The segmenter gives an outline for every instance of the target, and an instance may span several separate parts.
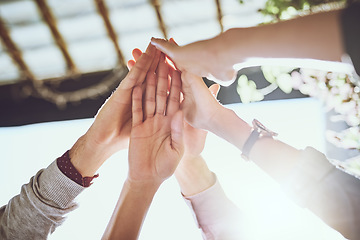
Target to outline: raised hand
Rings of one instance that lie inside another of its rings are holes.
[[[129,149],[129,171],[117,204],[113,214],[103,236],[103,239],[137,239],[143,222],[154,195],[162,182],[173,174],[184,152],[183,137],[183,118],[182,113],[179,109],[181,82],[176,80],[171,82],[170,93],[168,96],[168,79],[169,69],[165,61],[165,56],[161,55],[159,63],[151,66],[150,69],[157,69],[147,73],[145,84],[145,95],[140,85],[135,87],[132,94],[132,125]],[[138,64],[134,62],[128,66],[132,69]],[[141,56],[133,56],[140,61],[142,56],[140,51]]]
[[[187,71],[199,76],[206,77],[209,79],[226,86],[231,84],[235,80],[236,72],[228,58],[222,57],[223,54],[220,48],[224,43],[220,39],[216,38],[196,42],[180,47],[172,40],[168,41],[161,39],[152,38],[151,43],[158,49],[167,55],[175,64],[180,71]]]
[[[185,119],[188,123],[196,128],[202,129],[211,130],[209,125],[211,122],[211,118],[216,114],[217,114],[222,107],[218,102],[214,96],[216,96],[219,90],[220,85],[214,84],[208,89],[204,82],[202,78],[188,72],[189,71],[184,71],[181,73],[178,71],[172,71],[172,77],[170,78],[176,82],[182,81],[182,89],[181,89],[184,98],[181,102],[181,108],[183,111]],[[128,63],[128,67],[131,69],[135,64],[142,54],[141,50],[137,49],[133,49],[133,54],[134,60],[130,60]]]
[[[185,71],[181,73],[182,85],[182,91],[184,96],[184,100],[181,104],[181,108],[184,113],[185,120],[194,127],[207,130],[211,130],[210,124],[213,117],[218,114],[220,109],[223,108],[216,99],[215,97],[219,89],[219,85],[213,85],[208,89],[201,77],[198,77],[192,74]]]
[[[168,86],[168,77],[169,71],[164,56],[161,57],[156,75],[150,72],[147,77],[145,97],[144,102],[141,87],[136,87],[133,92],[133,122],[130,140],[129,153],[129,173],[128,180],[134,182],[147,182],[152,181],[159,184],[173,174],[183,154],[184,149],[183,142],[183,123],[182,112],[179,111],[181,82],[179,79],[172,80],[169,97],[167,94]]]
[[[100,110],[97,115],[94,122],[86,134],[77,141],[70,151],[70,157],[76,169],[84,176],[92,176],[104,162],[109,157],[116,152],[127,147],[129,139],[132,122],[132,102],[131,95],[134,87],[138,85],[142,85],[148,72],[154,70],[158,63],[159,52],[150,44],[145,53],[140,56],[127,75],[121,82],[118,88],[106,102]]]

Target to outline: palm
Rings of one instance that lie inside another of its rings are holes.
[[[144,95],[140,86],[135,87],[132,94],[132,127],[130,139],[129,154],[129,178],[133,181],[152,181],[161,182],[173,174],[180,160],[183,153],[183,120],[181,112],[179,112],[181,82],[179,72],[171,82],[171,86],[169,95],[167,94],[168,86],[168,77],[169,71],[168,66],[165,61],[165,56],[162,55],[155,73],[148,73],[146,80],[146,90]]]
[[[140,85],[144,82],[147,72],[150,71],[154,64],[158,64],[158,59],[156,56],[156,51],[150,44],[146,52],[141,58],[139,57],[137,64],[133,66],[133,67],[122,81],[118,88],[100,110],[97,115],[95,120],[88,133],[96,144],[100,144],[106,146],[107,149],[106,154],[111,155],[115,152],[128,146],[128,143],[131,129],[132,119],[131,97],[134,86]]]
[[[181,108],[184,112],[185,120],[194,127],[202,129],[207,129],[207,124],[212,117],[217,113],[220,106],[215,97],[218,91],[219,87],[218,85],[212,85],[209,91],[201,78],[187,72],[183,72],[181,76],[183,81],[183,88],[184,99],[181,104]]]
[[[172,149],[171,142],[171,130],[170,132],[171,117],[160,115],[156,115],[152,118],[149,118],[144,121],[143,124],[136,126],[132,129],[131,134],[129,150],[129,159],[131,159],[129,166],[132,180],[144,180],[157,178],[160,182],[169,177],[174,171],[178,163],[178,159],[180,159],[179,153]]]
[[[194,128],[189,124],[185,122],[184,129],[184,146],[185,148],[184,157],[198,156],[203,151],[205,143],[207,132],[203,130]]]

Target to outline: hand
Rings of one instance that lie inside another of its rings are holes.
[[[172,78],[177,82],[182,80],[182,91],[184,98],[181,104],[181,108],[184,112],[185,120],[191,125],[196,128],[210,130],[208,125],[212,116],[216,114],[222,106],[217,102],[216,97],[220,87],[217,83],[213,85],[208,89],[203,81],[203,79],[185,71],[180,75],[180,71],[172,71]],[[131,68],[136,62],[142,54],[141,50],[137,49],[133,49],[133,54],[134,60],[130,60],[128,63],[128,67]]]
[[[211,120],[219,111],[222,107],[219,103],[214,96],[216,96],[219,90],[219,84],[214,84],[208,89],[203,81],[203,79],[192,74],[187,72],[182,72],[181,76],[182,82],[182,91],[184,96],[184,100],[181,104],[181,109],[183,110],[185,119],[188,123],[194,127],[207,130],[211,130],[210,123],[211,125]]]
[[[156,74],[150,73],[147,75],[146,84],[145,101],[142,101],[143,95],[140,87],[136,87],[133,92],[133,124],[131,132],[129,151],[129,171],[128,180],[135,183],[142,182],[154,182],[160,184],[173,174],[184,152],[183,137],[183,121],[182,112],[179,111],[181,82],[179,78],[171,81],[170,95],[167,96],[169,70],[164,56],[161,57]]]
[[[155,72],[154,66],[157,66],[159,60],[157,56],[159,52],[155,49],[149,46],[145,53],[138,60],[137,64],[130,70],[128,74],[121,82],[119,86],[97,115],[94,123],[90,130],[91,132],[94,129],[97,141],[101,143],[110,143],[114,145],[118,145],[119,148],[126,148],[128,145],[128,140],[130,135],[132,118],[131,99],[131,95],[134,87],[137,86],[142,85],[148,72]]]
[[[201,129],[197,129],[193,127],[185,121],[184,122],[184,145],[185,149],[184,154],[181,163],[185,162],[183,160],[191,159],[199,156],[203,150],[205,145],[206,135],[207,137],[207,131]]]
[[[157,66],[158,57],[158,52],[153,46],[149,45],[145,53],[141,56],[125,78],[121,82],[118,88],[106,102],[98,113],[93,124],[84,136],[79,139],[70,151],[70,158],[76,169],[84,176],[92,176],[98,169],[106,159],[116,152],[127,147],[130,134],[132,117],[131,104],[131,95],[134,87],[143,83],[146,75],[149,71],[155,71],[153,66]]]
[[[185,196],[191,196],[203,191],[208,188],[212,186],[215,182],[215,178],[214,174],[210,171],[205,161],[202,157],[201,154],[204,148],[207,134],[207,131],[199,129],[193,127],[185,121],[184,124],[184,142],[185,150],[184,155],[177,168],[175,174],[177,180],[180,186],[182,194]],[[217,89],[213,89],[215,94],[217,93]]]
[[[236,72],[233,67],[234,64],[230,62],[228,57],[222,57],[225,55],[220,48],[224,43],[219,39],[223,36],[219,36],[212,39],[196,42],[180,47],[172,40],[168,41],[161,39],[152,38],[151,43],[158,49],[167,55],[175,64],[177,69],[181,71],[186,71],[196,75],[205,77],[222,85],[227,86],[234,82],[236,76]]]
[[[189,158],[197,156],[201,153],[204,147],[207,132],[203,130],[195,128],[190,125],[186,122],[184,122],[184,141],[185,147],[184,158]],[[129,60],[128,65],[129,69],[131,69],[142,54],[141,50],[135,48],[132,53],[134,60]],[[219,87],[217,84],[210,87],[210,91],[206,90],[206,96],[213,98],[210,93],[210,92],[216,97],[219,89]],[[172,78],[176,82],[181,81],[180,72],[178,71],[172,71]],[[190,110],[192,107],[187,108],[189,104],[189,106],[194,103],[187,100],[183,103],[185,110]],[[196,91],[195,87],[186,92],[190,100],[193,98],[189,95],[193,95],[192,90]],[[202,84],[201,88],[206,87],[205,84]],[[192,113],[187,114],[192,116]],[[181,103],[183,100],[181,98]],[[195,76],[192,77],[196,78]]]

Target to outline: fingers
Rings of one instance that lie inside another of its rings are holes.
[[[151,117],[154,116],[156,105],[155,101],[156,91],[156,74],[152,72],[149,72],[147,75],[146,83],[145,100],[145,107],[144,118],[146,119]]]
[[[142,101],[142,91],[140,86],[136,86],[133,90],[132,99],[132,109],[133,123],[133,127],[134,127],[142,123],[143,122],[143,118]]]
[[[155,72],[158,66],[160,60],[161,52],[158,50],[156,50],[155,54],[154,59],[151,66],[150,67],[149,72]]]
[[[178,45],[174,39],[175,38],[170,38],[169,41],[173,43],[177,46],[178,46]]]
[[[183,126],[184,128],[183,120],[184,120],[182,111],[178,111],[174,116],[171,123],[171,147],[179,153],[179,156],[183,157],[182,156],[184,151],[183,134]]]
[[[181,81],[181,80],[179,71],[173,71],[172,74],[171,80],[170,93],[168,97],[167,104],[166,115],[172,116],[178,111],[180,104]]]
[[[130,71],[131,69],[135,64],[136,62],[134,60],[130,60],[127,62],[127,66]]]
[[[159,39],[153,38],[151,40],[151,44],[157,48],[159,50],[164,53],[171,58],[173,58],[174,54],[174,50],[179,47],[173,42],[170,42],[163,39]]]
[[[132,54],[132,55],[134,59],[135,60],[129,60],[127,64],[128,69],[131,70],[131,69],[135,64],[137,60],[141,57],[142,53],[142,51],[140,49],[137,48],[133,49]]]
[[[142,55],[142,51],[140,49],[136,48],[132,51],[132,55],[135,61],[137,61],[140,57]]]
[[[166,106],[167,99],[168,79],[168,72],[169,72],[167,64],[165,62],[165,58],[164,54],[161,54],[160,58],[159,67],[158,65],[157,75],[158,79],[157,79],[156,100],[156,114],[164,114]]]
[[[145,77],[151,65],[155,55],[156,49],[150,43],[145,53],[141,55],[133,66],[132,66],[130,71],[126,77],[122,82],[121,87],[122,88],[128,89],[140,84],[145,80]]]

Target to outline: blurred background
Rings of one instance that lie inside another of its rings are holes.
[[[69,148],[90,126],[97,111],[127,73],[126,63],[131,57],[132,48],[144,50],[152,37],[167,38],[172,37],[181,45],[213,37],[232,27],[250,27],[289,19],[301,15],[344,7],[352,1],[340,1],[230,0],[25,0],[0,0],[0,148],[2,152],[0,182],[1,195],[0,204],[6,204],[9,199],[20,191],[20,186],[25,183],[41,168],[45,167]],[[326,154],[330,158],[341,160],[353,171],[359,171],[360,165],[357,158],[360,147],[359,113],[360,109],[359,88],[348,74],[339,72],[283,67],[259,66],[240,70],[236,81],[230,87],[222,87],[218,96],[220,102],[227,107],[232,108],[247,121],[257,118],[272,130],[279,133],[279,138],[297,148],[311,146]],[[246,208],[254,217],[256,199],[265,197],[271,202],[281,202],[273,208],[279,214],[291,214],[296,220],[296,214],[283,207],[291,204],[277,199],[281,194],[271,180],[254,166],[241,160],[239,151],[210,133],[204,154],[212,170],[217,173],[226,192],[239,207]],[[55,232],[53,239],[71,239],[69,233],[76,233],[79,238],[99,239],[108,221],[126,175],[127,167],[127,152],[123,151],[113,156],[100,170],[101,178],[85,193],[80,196],[81,207],[69,217],[69,221]],[[159,191],[145,223],[141,239],[200,239],[199,233],[186,206],[182,201],[176,182],[171,178]],[[282,231],[290,234],[302,227],[310,230],[311,220],[307,226],[285,224],[265,218],[269,230],[263,234],[276,234]],[[212,84],[211,79],[203,79],[208,85]],[[298,239],[310,239],[300,235]]]

